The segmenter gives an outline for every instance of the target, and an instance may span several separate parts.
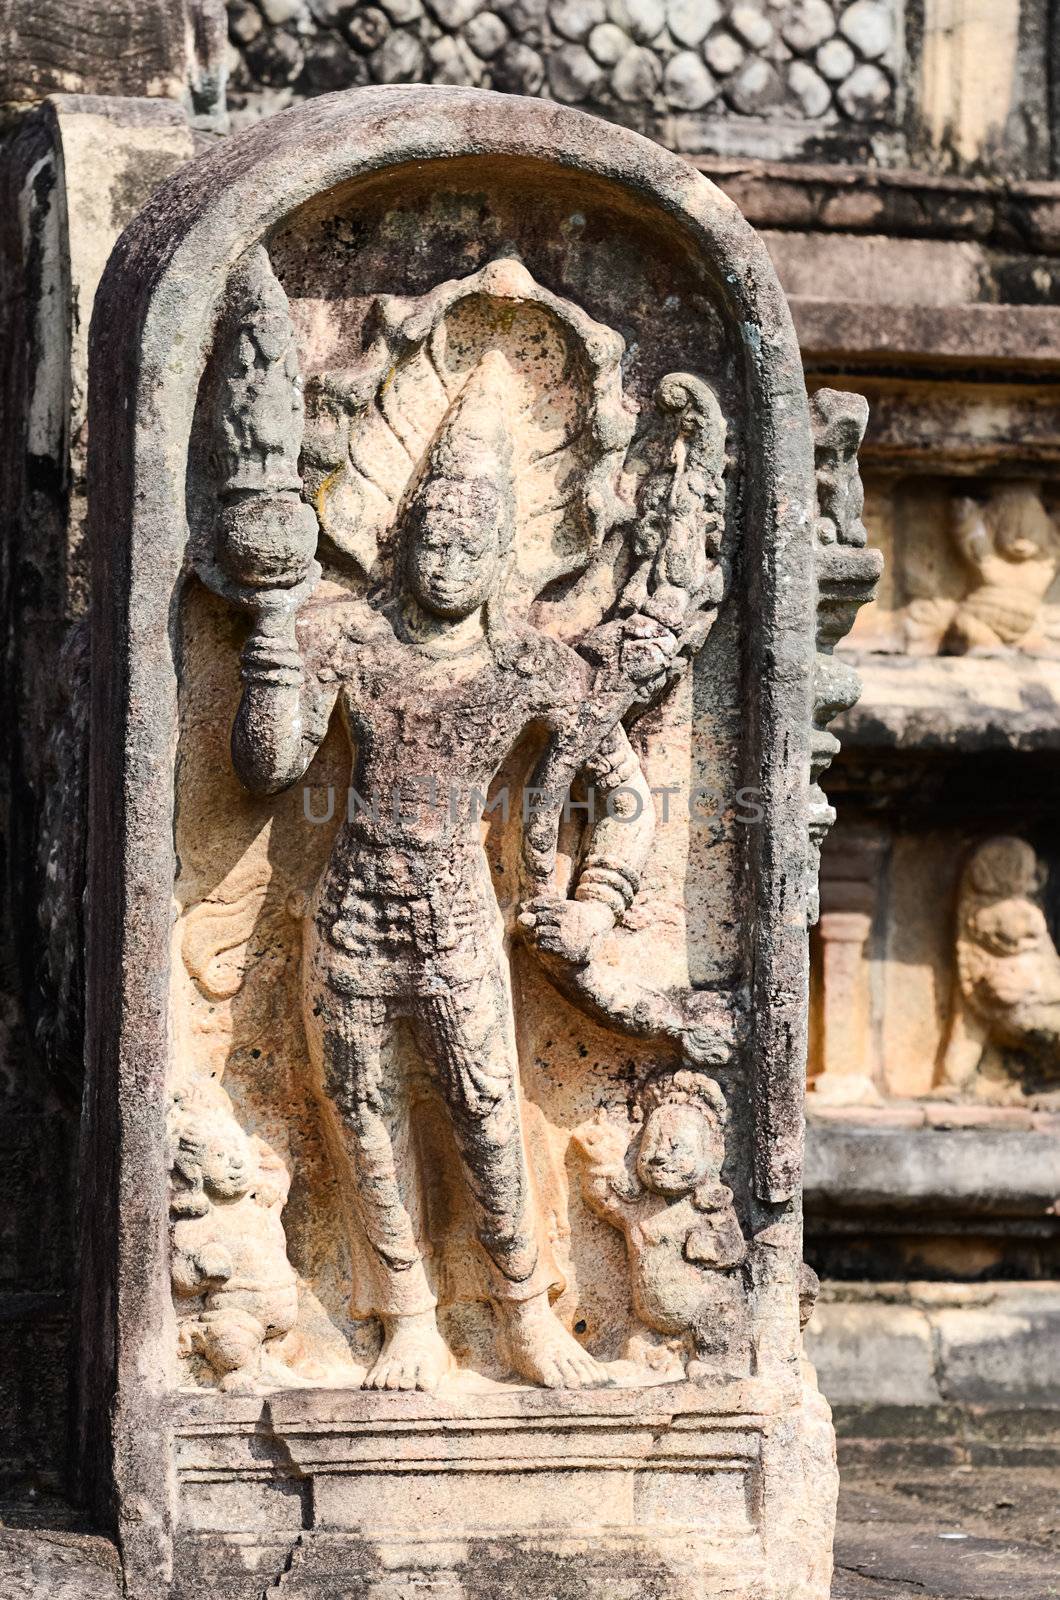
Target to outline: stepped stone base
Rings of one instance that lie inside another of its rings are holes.
[[[180,1504],[174,1596],[253,1600],[273,1591],[302,1600],[428,1600],[547,1600],[823,1600],[828,1593],[836,1474],[827,1406],[812,1389],[790,1412],[720,1410],[706,1392],[687,1383],[647,1389],[553,1393],[515,1389],[467,1398],[318,1391],[226,1402],[228,1419],[190,1399],[176,1428]],[[737,1406],[765,1393],[752,1379],[731,1396]],[[802,1520],[807,1504],[816,1507],[816,1521]]]

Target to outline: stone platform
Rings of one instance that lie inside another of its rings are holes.
[[[787,1593],[781,1568],[796,1561],[784,1517],[768,1513],[780,1490],[820,1446],[820,1401],[778,1414],[752,1408],[766,1390],[753,1380],[733,1385],[720,1410],[718,1396],[686,1383],[634,1389],[553,1392],[515,1388],[438,1395],[299,1390],[262,1397],[179,1397],[173,1415],[179,1495],[176,1594],[226,1600],[256,1600],[282,1572],[283,1595],[320,1595],[338,1580],[344,1600],[397,1600],[408,1593],[454,1600],[511,1595],[691,1599],[764,1600]]]
[[[832,1600],[1045,1600],[1057,1587],[1055,1575],[1060,1558],[1060,1528],[1056,1514],[1060,1468],[1060,1419],[1057,1415],[907,1409],[836,1413],[842,1476]],[[18,1504],[0,1508],[0,1593],[9,1600],[120,1600],[116,1551],[107,1541],[76,1530],[69,1513],[60,1506]],[[248,1591],[258,1600],[280,1600],[298,1593],[299,1572],[308,1554],[307,1541],[295,1538],[277,1569],[252,1575]],[[540,1570],[554,1578],[553,1594],[562,1595],[584,1576],[581,1556],[541,1559]],[[513,1584],[502,1563],[496,1561],[489,1576],[495,1595],[521,1600],[523,1590]],[[410,1592],[418,1600],[425,1590],[419,1586]]]

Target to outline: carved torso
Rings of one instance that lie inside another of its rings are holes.
[[[334,979],[348,992],[378,996],[431,991],[441,982],[467,982],[496,962],[496,904],[480,839],[480,819],[491,783],[507,755],[530,724],[553,729],[569,717],[584,692],[589,671],[574,651],[521,625],[504,639],[502,662],[487,639],[457,657],[439,657],[400,637],[400,616],[372,615],[366,623],[362,608],[339,606],[340,618],[317,631],[313,671],[326,700],[333,693],[355,754],[348,805],[313,907],[317,931],[334,951]]]
[[[642,1320],[664,1332],[676,1332],[699,1325],[718,1296],[718,1273],[738,1266],[746,1254],[746,1246],[733,1208],[731,1192],[718,1186],[715,1205],[706,1211],[697,1195],[668,1202],[656,1195],[646,1194],[629,1214],[628,1237],[634,1303]]]

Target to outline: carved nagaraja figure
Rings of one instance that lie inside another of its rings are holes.
[[[516,529],[507,362],[499,351],[486,352],[446,413],[401,508],[392,598],[377,612],[354,600],[308,607],[254,631],[243,653],[244,689],[232,740],[239,778],[255,793],[274,793],[302,777],[326,733],[336,703],[355,752],[353,789],[370,803],[353,808],[339,832],[309,917],[304,970],[305,1019],[318,1085],[337,1142],[352,1172],[360,1221],[372,1249],[375,1301],[386,1337],[365,1385],[378,1388],[433,1388],[451,1367],[413,1225],[402,1199],[395,1155],[385,1118],[389,1095],[382,1059],[386,1033],[397,1019],[405,1019],[448,1108],[510,1361],[520,1374],[546,1386],[584,1386],[604,1381],[603,1372],[550,1311],[550,1270],[540,1250],[520,1125],[517,1055],[506,962],[498,939],[496,903],[479,832],[480,799],[521,734],[535,725],[550,736],[537,781],[544,796],[581,769],[603,792],[626,791],[593,828],[571,899],[544,893],[530,900],[521,921],[528,937],[553,956],[579,964],[632,901],[655,824],[651,796],[619,718],[634,696],[646,697],[665,685],[679,639],[657,621],[634,615],[610,635],[608,661],[594,672],[579,653],[506,614],[502,587]],[[540,827],[531,848],[543,852]]]

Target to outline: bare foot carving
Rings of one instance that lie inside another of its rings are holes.
[[[454,1366],[453,1358],[436,1325],[434,1310],[416,1314],[384,1318],[384,1342],[378,1358],[364,1379],[362,1387],[371,1390],[410,1390],[433,1391]]]
[[[525,1378],[549,1388],[580,1388],[605,1386],[611,1381],[602,1367],[566,1330],[553,1312],[546,1293],[521,1302],[502,1302],[499,1308],[504,1318],[509,1354],[515,1369]]]

